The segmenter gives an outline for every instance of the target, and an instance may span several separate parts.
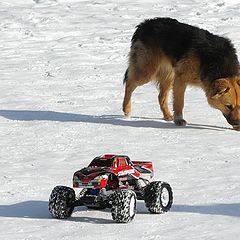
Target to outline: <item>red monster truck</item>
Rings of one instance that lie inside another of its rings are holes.
[[[169,184],[165,182],[157,181],[150,182],[149,179],[153,178],[153,166],[151,162],[133,161],[127,156],[107,154],[93,159],[89,166],[75,172],[73,176],[73,188],[80,188],[81,190],[77,197],[75,192],[72,188],[64,186],[56,186],[52,191],[49,201],[49,211],[53,217],[61,219],[70,217],[73,211],[74,207],[83,205],[89,208],[100,209],[111,208],[112,217],[115,222],[122,223],[130,222],[134,218],[136,211],[136,200],[144,200],[146,206],[151,213],[163,213],[168,211],[171,207],[173,200],[172,190]]]

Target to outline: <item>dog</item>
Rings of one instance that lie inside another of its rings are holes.
[[[160,108],[163,114],[164,120],[169,121],[173,120],[176,126],[185,126],[187,122],[183,119],[184,94],[187,86],[192,85],[201,87],[205,92],[209,105],[221,111],[228,122],[236,130],[240,130],[240,78],[239,63],[235,48],[229,39],[215,35],[206,30],[201,29],[197,27],[182,23],[172,18],[152,18],[144,21],[137,26],[131,41],[131,47],[129,55],[129,64],[124,76],[125,90],[125,94],[123,102],[123,111],[126,116],[131,117],[131,97],[133,92],[137,87],[145,84],[152,80],[155,81],[159,89],[159,93],[158,97]],[[173,90],[173,107],[174,115],[169,111],[168,104],[168,96],[171,89]]]

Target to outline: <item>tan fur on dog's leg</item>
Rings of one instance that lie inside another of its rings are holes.
[[[171,89],[175,74],[174,70],[172,66],[171,60],[162,54],[158,57],[158,61],[159,68],[158,73],[156,78],[158,86],[159,86],[159,94],[158,98],[160,107],[163,113],[164,119],[164,120],[169,121],[173,120],[173,117],[169,110],[168,105],[168,100],[169,92]]]
[[[125,94],[123,104],[123,111],[126,117],[131,115],[131,97],[133,92],[136,88],[137,87],[145,84],[155,77],[158,67],[158,63],[154,57],[154,56],[153,52],[146,48],[141,42],[142,41],[137,41],[132,45],[130,54],[129,59],[129,63],[126,82],[125,90]]]
[[[162,111],[163,112],[164,120],[169,121],[173,120],[173,116],[169,110],[168,106],[168,102],[169,92],[171,90],[172,86],[172,78],[167,79],[169,80],[161,81],[159,84],[159,88],[160,92],[158,96],[159,104]]]
[[[136,89],[137,85],[136,85],[130,81],[127,81],[125,87],[125,94],[123,104],[123,110],[124,114],[126,117],[130,117],[131,115],[131,97],[134,90]]]
[[[184,95],[186,88],[186,83],[179,80],[180,79],[175,79],[173,86],[173,101],[174,119],[174,123],[178,126],[184,126],[186,125],[186,121],[183,118],[184,97]]]

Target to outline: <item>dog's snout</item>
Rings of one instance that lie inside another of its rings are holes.
[[[227,118],[228,123],[232,125],[233,126],[240,126],[240,106],[236,106],[229,114],[230,115],[225,115],[226,120]]]

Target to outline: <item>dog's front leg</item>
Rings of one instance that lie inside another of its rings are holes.
[[[185,126],[187,122],[183,119],[183,115],[184,99],[184,95],[186,88],[186,84],[185,82],[180,80],[181,79],[175,79],[173,86],[173,105],[174,117],[174,121],[175,125],[180,126]]]

